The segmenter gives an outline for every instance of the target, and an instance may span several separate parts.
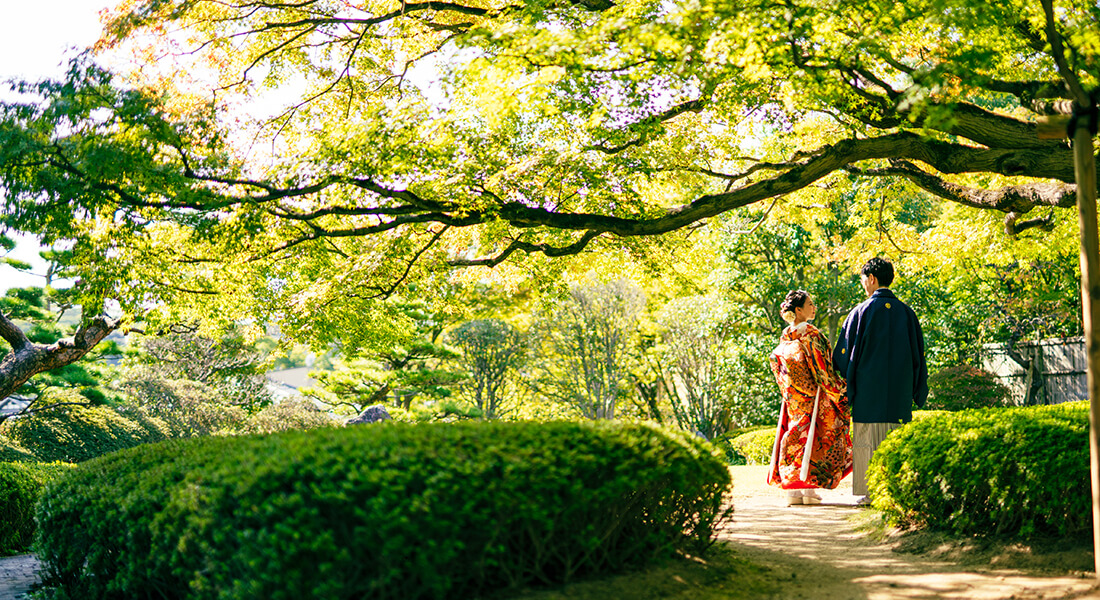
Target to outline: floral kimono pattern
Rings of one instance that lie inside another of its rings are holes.
[[[828,340],[815,326],[805,323],[784,329],[779,344],[770,357],[770,363],[780,389],[783,401],[771,462],[767,478],[768,483],[786,489],[836,488],[840,481],[853,469],[850,411],[845,394],[845,381],[833,370]]]

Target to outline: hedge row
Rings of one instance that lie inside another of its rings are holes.
[[[772,425],[751,429],[732,438],[730,444],[736,453],[743,457],[746,464],[751,465],[767,465],[770,461],[775,438],[776,427]]]
[[[39,553],[47,580],[66,598],[273,598],[452,598],[538,582],[561,582],[580,575],[633,566],[684,547],[711,542],[730,474],[712,445],[687,435],[642,424],[590,423],[472,423],[333,428],[259,436],[195,438],[139,447],[90,461],[48,491],[39,505]]]
[[[216,405],[198,406],[184,414],[178,412],[155,417],[141,409],[128,407],[94,406],[66,406],[8,420],[4,426],[4,436],[0,436],[0,461],[82,462],[115,451],[164,440],[216,433],[238,433],[271,432],[290,429],[304,429],[337,424],[308,401],[284,401],[268,407],[250,417],[238,408]],[[240,413],[240,418],[235,420],[227,416],[233,412]]]
[[[887,512],[896,523],[907,526],[933,526],[967,534],[1000,534],[1026,537],[1040,535],[1075,536],[1091,532],[1091,496],[1089,480],[1089,420],[1087,403],[1076,402],[1058,405],[1020,408],[981,409],[941,414],[914,423],[890,434],[875,454],[868,475],[874,506]]]
[[[72,469],[72,465],[64,463],[0,462],[0,556],[27,551],[34,534],[34,507],[46,484]]]
[[[25,448],[18,443],[3,435],[0,435],[0,462],[38,462],[37,457],[29,450]]]
[[[13,419],[6,423],[5,434],[15,443],[31,451],[38,460],[45,462],[81,462],[111,452],[147,443],[161,441],[173,437],[174,433],[170,427],[161,420],[133,412],[124,415],[115,409],[105,406],[69,406],[40,412],[27,416]]]

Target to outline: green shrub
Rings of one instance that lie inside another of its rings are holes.
[[[109,406],[68,406],[38,412],[12,420],[7,427],[7,433],[13,441],[29,449],[42,461],[80,462],[114,451],[166,439],[164,432],[154,427],[149,427],[127,418]]]
[[[724,452],[728,464],[732,466],[739,466],[749,464],[740,447],[735,445],[734,441],[741,436],[745,434],[770,429],[774,430],[774,426],[753,426],[734,429],[720,436],[713,439],[712,442]]]
[[[184,432],[174,427],[163,419],[152,415],[148,411],[138,407],[126,405],[114,408],[119,415],[135,424],[141,431],[140,436],[147,441],[161,441],[171,438],[184,436]]]
[[[33,453],[12,440],[3,435],[0,435],[0,462],[37,462],[37,458]]]
[[[772,453],[775,440],[776,426],[762,426],[741,434],[733,438],[730,443],[737,453],[744,457],[745,463],[751,465],[766,465],[770,463]]]
[[[998,534],[1026,537],[1038,535],[1071,536],[1091,532],[1091,496],[1089,480],[1088,404],[1076,402],[1053,406],[974,410],[940,414],[914,423],[890,434],[875,454],[869,472],[869,483],[875,507],[887,512],[895,523],[905,526],[926,526],[949,529],[964,534]]]
[[[1008,388],[1001,384],[992,373],[964,364],[953,366],[936,372],[928,377],[929,395],[927,405],[928,409],[954,411],[975,408],[983,408],[1002,407],[1006,405],[1010,396]]]
[[[336,420],[328,413],[319,409],[309,400],[300,398],[285,400],[268,406],[248,418],[241,429],[241,433],[270,433],[293,430],[305,430],[321,427],[328,427],[340,425],[341,421]]]
[[[466,422],[455,424],[389,424],[236,437],[191,438],[135,448],[83,464],[75,474],[49,489],[39,505],[38,551],[47,581],[69,598],[268,598],[458,598],[533,582],[561,582],[575,576],[632,566],[712,539],[729,473],[713,446],[691,436],[643,424]]]
[[[71,465],[63,463],[0,462],[0,532],[0,555],[7,555],[26,551],[34,535],[34,507],[46,483],[71,470]]]
[[[950,411],[926,409],[928,410],[914,410],[912,414],[913,418],[913,422],[917,422],[932,418],[938,417],[944,415],[949,414]]]
[[[121,387],[130,395],[131,409],[160,419],[166,423],[174,434],[170,437],[189,437],[237,432],[249,417],[243,407],[225,404],[217,389],[197,381],[148,377],[135,377],[141,370],[129,370],[130,379],[124,380]]]

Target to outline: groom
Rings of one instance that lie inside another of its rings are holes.
[[[874,452],[889,432],[912,420],[912,405],[923,407],[928,394],[924,341],[919,322],[913,310],[898,299],[888,287],[894,281],[893,263],[877,257],[868,261],[861,269],[861,283],[869,298],[852,310],[844,324],[833,352],[833,365],[847,381],[847,395],[852,410],[853,430],[853,494],[860,497],[858,504],[868,504],[867,469]]]

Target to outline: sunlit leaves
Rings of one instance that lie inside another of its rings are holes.
[[[629,0],[618,2],[413,2],[132,0],[112,17],[98,56],[114,73],[77,62],[67,81],[23,87],[44,101],[7,105],[0,131],[0,162],[7,200],[3,224],[73,245],[72,266],[88,303],[110,298],[159,322],[197,317],[205,309],[223,320],[272,324],[314,346],[334,341],[353,349],[392,339],[406,325],[390,303],[422,285],[490,280],[509,288],[541,287],[599,266],[681,273],[646,290],[668,297],[716,262],[698,239],[730,225],[714,214],[739,209],[730,228],[767,235],[766,249],[813,254],[812,269],[847,274],[870,255],[890,255],[908,269],[939,270],[939,246],[952,243],[1008,263],[1032,250],[996,248],[1001,216],[964,218],[980,235],[961,235],[946,212],[908,181],[886,173],[901,158],[955,185],[984,189],[1028,181],[1009,177],[1023,172],[1044,175],[1034,156],[1069,161],[1065,146],[1038,141],[1029,127],[1036,89],[1012,90],[1056,77],[1044,45],[1043,16],[1036,3],[1016,0],[995,5],[961,0],[811,0],[799,3]],[[1057,25],[1074,51],[1069,58],[1085,82],[1093,81],[1096,7],[1077,1],[1059,4]],[[897,155],[842,155],[815,172],[823,156],[900,132]],[[447,261],[492,262],[519,245],[499,272],[455,275]],[[638,233],[693,210],[677,227],[714,226],[653,241]],[[740,233],[728,240],[732,261],[758,256]],[[979,166],[949,153],[977,148],[1000,154]],[[582,253],[566,266],[554,266],[539,255],[563,250]],[[768,283],[773,287],[807,279],[790,272]],[[1068,238],[1056,232],[1049,241],[1060,249]]]

